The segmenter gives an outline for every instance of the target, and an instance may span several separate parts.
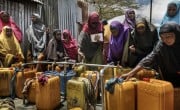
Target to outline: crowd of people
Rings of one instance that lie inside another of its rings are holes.
[[[112,21],[109,25],[107,20],[101,20],[99,14],[96,12],[90,12],[87,23],[84,24],[78,37],[77,35],[78,41],[73,37],[68,29],[62,30],[58,29],[54,29],[50,40],[47,36],[48,35],[47,28],[43,23],[39,14],[35,13],[32,14],[31,19],[32,21],[27,30],[24,36],[26,36],[30,45],[28,47],[28,53],[24,54],[23,53],[20,45],[22,41],[22,33],[20,29],[12,19],[10,15],[7,12],[3,11],[0,12],[0,53],[1,67],[10,67],[12,64],[20,62],[26,62],[27,57],[31,57],[32,61],[34,60],[59,61],[63,61],[64,57],[68,57],[73,60],[77,61],[85,61],[86,63],[99,64],[106,64],[112,62],[116,65],[120,65],[124,67],[130,67],[134,69],[128,73],[120,76],[127,79],[135,75],[135,73],[143,68],[148,67],[158,70],[160,69],[162,71],[164,80],[170,81],[176,87],[180,87],[180,52],[177,50],[180,49],[180,43],[179,39],[180,35],[180,1],[170,2],[167,7],[167,11],[163,19],[159,28],[148,22],[145,17],[140,17],[136,18],[136,14],[134,10],[130,9],[125,12],[125,18],[122,23],[118,21]],[[104,39],[103,41],[100,39]]]

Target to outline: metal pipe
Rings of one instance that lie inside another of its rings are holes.
[[[100,71],[100,81],[101,85],[100,83],[101,87],[101,94],[102,106],[102,110],[106,110],[105,106],[104,97],[104,80],[103,75],[104,77],[104,72],[107,68],[114,67],[118,67],[116,66],[111,65],[115,63],[111,63],[107,65],[102,69]]]
[[[69,61],[65,62],[56,62],[56,64],[69,64],[82,65],[88,66],[101,67],[106,67],[110,68],[108,67],[114,68],[118,68],[120,67],[109,64],[105,65],[97,64],[93,64],[81,63],[67,62]],[[30,65],[42,63],[40,64],[51,64],[55,62],[41,61],[32,61],[34,62],[27,63],[23,63],[22,66]]]
[[[154,0],[151,0],[150,7],[150,23],[152,23],[152,1]]]

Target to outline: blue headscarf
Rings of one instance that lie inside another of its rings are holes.
[[[115,36],[111,35],[111,37],[109,47],[108,62],[114,61],[112,62],[120,61],[121,61],[121,60],[123,53],[125,43],[128,37],[129,28],[124,26],[123,24],[118,21],[114,21],[110,24],[110,28],[115,28],[119,30],[117,31],[119,31],[117,36]]]
[[[166,23],[170,21],[173,22],[178,23],[176,24],[180,24],[180,1],[178,0],[175,0],[171,1],[169,4],[168,2],[168,6],[171,4],[176,4],[177,8],[176,15],[172,17],[168,16],[167,11],[168,11],[168,7],[166,13],[163,18],[161,24],[161,25]]]

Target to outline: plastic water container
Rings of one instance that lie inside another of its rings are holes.
[[[63,96],[66,92],[66,85],[68,80],[69,80],[77,74],[73,71],[71,70],[67,71],[65,75],[64,71],[60,72],[60,87],[61,93]]]

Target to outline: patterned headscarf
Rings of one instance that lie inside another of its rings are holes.
[[[35,60],[36,60],[36,59],[40,52],[44,51],[44,50],[46,46],[46,33],[45,28],[46,28],[45,26],[40,19],[40,15],[35,13],[34,14],[33,12],[32,17],[35,17],[36,19],[36,20],[32,22],[28,29],[26,31],[28,38],[29,43],[31,43],[32,47],[31,52],[32,50],[32,54]]]

